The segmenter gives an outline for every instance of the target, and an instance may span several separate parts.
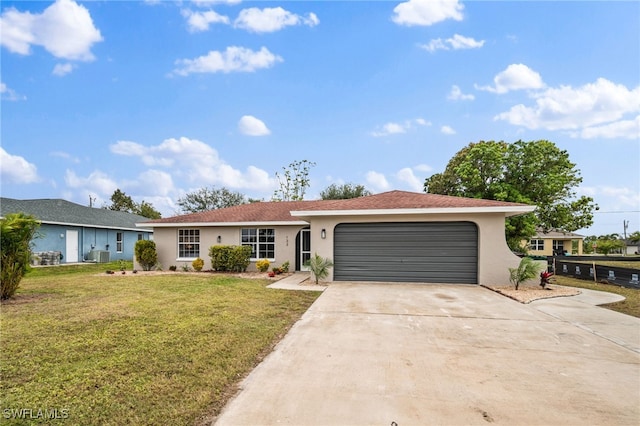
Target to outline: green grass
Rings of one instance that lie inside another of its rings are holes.
[[[135,425],[194,425],[217,414],[234,391],[234,387],[271,349],[317,298],[319,293],[266,289],[267,280],[241,278],[215,274],[175,274],[147,276],[128,274],[105,275],[105,269],[120,270],[116,265],[85,265],[35,269],[22,282],[16,298],[1,305],[0,342],[2,346],[0,392],[2,410],[31,409],[34,414],[39,410],[66,410],[68,424]],[[3,419],[6,424],[25,424],[24,420]]]
[[[612,284],[597,283],[592,281],[577,279],[558,275],[554,277],[554,284],[582,288],[599,291],[603,291],[618,294],[625,297],[624,301],[603,305],[602,307],[636,317],[640,317],[640,289],[627,288]]]

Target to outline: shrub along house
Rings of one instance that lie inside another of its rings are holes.
[[[516,266],[521,260],[509,250],[505,240],[505,217],[532,212],[535,206],[506,202],[399,191],[389,192],[346,200],[291,201],[285,202],[261,202],[143,222],[137,225],[153,228],[159,261],[164,268],[189,264],[198,256],[205,261],[205,270],[210,269],[209,248],[214,245],[248,245],[252,247],[251,270],[255,270],[255,261],[266,258],[276,267],[289,260],[292,270],[305,270],[304,263],[314,253],[334,261],[329,281],[373,281],[486,284],[508,283],[508,268]]]
[[[73,263],[86,261],[101,262],[116,260],[132,260],[135,241],[143,239],[147,240],[152,238],[152,228],[137,227],[136,223],[148,218],[124,212],[88,207],[60,199],[42,199],[20,200],[0,197],[0,213],[3,217],[8,214],[20,212],[34,216],[41,224],[37,233],[38,237],[32,241],[34,255],[32,263],[41,264]]]

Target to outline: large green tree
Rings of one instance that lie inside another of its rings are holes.
[[[137,203],[129,196],[124,192],[117,188],[111,196],[111,205],[105,206],[106,209],[117,211],[121,211],[139,215],[151,219],[158,219],[161,217],[161,213],[154,208],[152,204],[143,200],[140,204]]]
[[[224,187],[220,188],[211,187],[211,188],[204,187],[187,194],[176,202],[184,213],[193,213],[229,207],[247,203],[245,196],[238,192],[234,192]]]
[[[519,141],[510,144],[502,141],[482,141],[470,144],[458,152],[449,162],[444,172],[433,175],[425,180],[424,191],[430,193],[524,203],[537,205],[535,213],[508,218],[506,222],[506,235],[509,246],[513,249],[519,249],[522,241],[527,240],[540,228],[544,231],[559,230],[570,232],[590,226],[593,222],[593,212],[599,208],[591,197],[576,195],[575,188],[583,181],[575,164],[570,161],[568,152],[560,149],[552,142],[544,140],[537,141]]]
[[[356,185],[349,183],[341,185],[332,184],[320,193],[321,199],[326,200],[330,200],[347,199],[356,198],[364,196],[372,195],[373,194],[362,185]]]

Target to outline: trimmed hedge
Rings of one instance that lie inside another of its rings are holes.
[[[239,246],[218,245],[209,247],[209,254],[211,261],[212,268],[217,271],[224,272],[245,272],[250,263],[250,258],[252,250],[250,246]]]

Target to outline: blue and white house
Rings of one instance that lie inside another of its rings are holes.
[[[61,199],[42,199],[20,200],[8,198],[0,198],[0,215],[4,217],[9,214],[22,212],[33,216],[41,223],[37,237],[32,242],[33,255],[32,264],[48,264],[90,262],[106,262],[116,260],[132,260],[134,256],[134,248],[136,241],[153,239],[153,228],[136,227],[135,223],[148,220],[148,218],[130,213],[84,206]]]

